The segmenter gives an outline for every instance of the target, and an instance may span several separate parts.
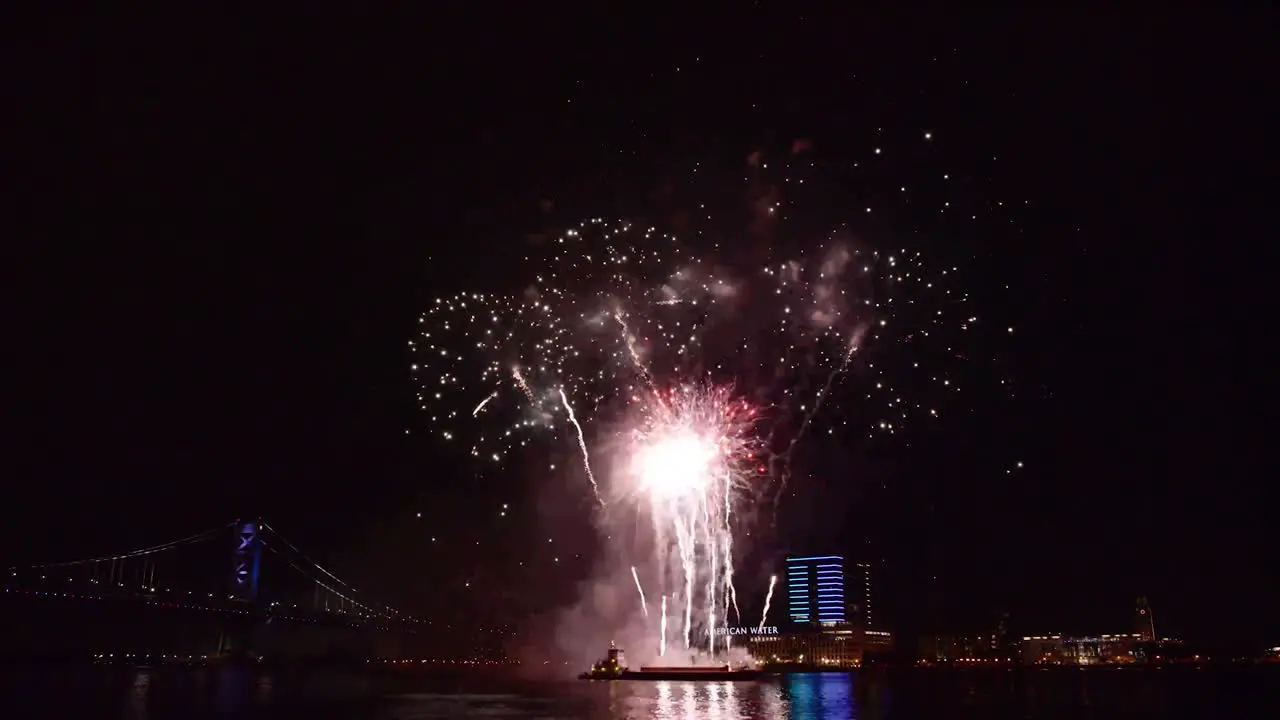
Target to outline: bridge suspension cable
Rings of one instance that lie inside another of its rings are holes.
[[[263,522],[261,526],[270,531],[271,535],[281,541],[300,558],[351,593],[359,592],[358,590],[312,559],[300,550],[269,523]],[[358,602],[320,581],[309,577],[321,587],[339,597],[372,613],[388,617],[402,615],[399,611],[386,605],[384,610],[377,610]],[[291,561],[286,558],[287,562],[297,570],[305,575],[304,571]],[[274,554],[281,555],[268,545],[267,546]]]
[[[369,615],[385,618],[407,618],[398,610],[383,603],[367,599],[363,602],[354,598],[363,594],[358,589],[315,561],[266,522],[258,520],[259,527],[269,532],[261,539],[261,547],[281,559],[303,578],[351,607]],[[240,524],[239,519],[204,531],[162,543],[126,551],[79,559],[35,564],[9,566],[9,570],[14,572],[94,565],[98,563],[112,563],[113,569],[117,562],[143,557],[208,540],[228,531]],[[154,566],[151,578],[144,586],[154,585]],[[283,545],[287,552],[277,545]]]
[[[164,543],[120,553],[67,561],[52,562],[20,566],[11,566],[9,570],[66,567],[102,562],[116,561],[148,555],[185,545],[205,540],[218,533],[224,532],[236,523],[232,522],[199,533]]]
[[[309,563],[336,582],[346,587],[351,588],[349,584],[344,581],[302,552],[276,529],[268,523],[263,522],[262,526],[271,532],[275,537],[284,542],[287,547],[304,560]]]
[[[264,543],[264,548],[280,558],[307,580],[313,582],[319,587],[353,606],[366,611],[371,615],[390,617],[387,613],[379,611],[346,595],[310,574],[291,559],[269,544]]]

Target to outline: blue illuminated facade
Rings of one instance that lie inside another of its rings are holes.
[[[823,556],[791,557],[786,558],[788,601],[788,613],[792,622],[800,624],[819,623],[847,623],[843,556]]]

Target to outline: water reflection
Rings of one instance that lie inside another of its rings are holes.
[[[636,712],[626,713],[627,718],[650,716],[659,720],[735,720],[747,718],[775,718],[781,720],[808,720],[847,719],[857,717],[852,678],[848,674],[792,675],[777,681],[756,683],[658,682],[648,688],[643,684],[635,683],[624,686],[634,695],[626,705]]]
[[[148,716],[148,709],[151,681],[151,674],[149,670],[142,669],[137,671],[133,679],[132,686],[128,695],[126,715],[131,720],[146,720]]]
[[[250,690],[252,678],[248,669],[239,667],[230,666],[221,669],[217,674],[214,706],[221,713],[228,713],[236,711],[248,705],[252,694]]]
[[[857,710],[854,698],[854,677],[847,673],[790,674],[783,679],[782,690],[783,696],[789,701],[790,711],[787,716],[792,720],[812,720],[834,718],[857,718]]]
[[[656,685],[657,697],[657,708],[659,717],[672,717],[675,715],[674,710],[674,705],[672,699],[672,692],[671,683],[667,682],[661,682]]]
[[[458,717],[477,718],[604,720],[736,720],[742,718],[769,720],[885,719],[895,717],[939,717],[990,720],[1021,718],[1052,718],[1085,714],[1097,720],[1141,720],[1168,717],[1180,708],[1207,709],[1270,704],[1272,711],[1254,713],[1258,717],[1276,717],[1274,696],[1259,691],[1275,685],[1277,668],[1231,667],[1206,670],[1169,668],[1076,671],[1047,669],[980,671],[862,669],[854,674],[789,675],[753,682],[626,682],[536,681],[501,675],[398,672],[379,675],[307,671],[270,673],[258,668],[23,668],[0,674],[0,718],[19,717],[14,707],[40,707],[39,717],[60,718],[100,717],[104,707],[129,720],[187,720],[215,715],[228,718],[373,718],[377,720],[433,720]]]
[[[256,701],[261,704],[267,704],[272,699],[274,684],[272,677],[269,675],[264,675],[257,680]]]
[[[703,683],[659,681],[655,685],[654,717],[660,720],[691,720],[697,718],[712,720],[747,717],[745,711],[734,692],[733,683]]]

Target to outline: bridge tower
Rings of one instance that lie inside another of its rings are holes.
[[[257,618],[258,586],[262,545],[261,536],[261,523],[257,521],[237,521],[233,524],[234,536],[231,569],[229,580],[229,594],[232,600],[244,603],[249,611],[243,615],[230,615],[224,620],[218,643],[218,653],[222,655],[246,655],[252,652],[254,629]]]
[[[230,582],[230,593],[235,600],[253,604],[257,599],[261,551],[260,524],[255,521],[236,521],[235,526],[235,541]]]

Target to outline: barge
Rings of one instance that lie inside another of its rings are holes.
[[[622,649],[611,647],[606,658],[598,662],[589,670],[580,674],[578,679],[597,680],[697,681],[742,681],[755,680],[770,674],[765,671],[746,667],[734,668],[728,664],[715,666],[643,666],[637,670],[631,670],[624,663]]]

